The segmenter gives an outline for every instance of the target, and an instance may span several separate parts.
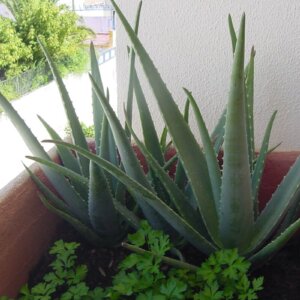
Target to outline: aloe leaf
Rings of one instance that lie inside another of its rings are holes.
[[[116,166],[119,165],[119,160],[117,156],[117,149],[113,135],[108,121],[105,115],[104,115],[103,119],[100,148],[100,156],[105,159],[116,165]],[[116,179],[109,174],[106,174],[107,177],[110,183],[113,190],[115,190],[117,182]],[[107,93],[106,100],[107,98],[107,103],[109,103],[109,91],[107,88]],[[100,105],[101,105],[98,98],[97,98]]]
[[[188,123],[189,125],[189,117],[190,107],[190,103],[189,99],[187,99],[185,104],[184,111],[184,118],[187,124]]]
[[[225,247],[230,248],[240,248],[248,241],[254,221],[253,210],[253,204],[251,192],[251,182],[248,155],[248,150],[246,128],[245,103],[244,86],[244,58],[245,36],[245,15],[243,15],[240,28],[239,35],[235,51],[228,104],[227,107],[224,143],[224,161],[221,194],[220,219],[220,229],[221,239]]]
[[[115,190],[115,200],[120,203],[124,205],[125,205],[126,201],[126,188],[123,184],[118,181],[117,184],[117,186]]]
[[[173,143],[171,139],[167,144],[166,146],[165,155],[166,155],[171,148]]]
[[[236,44],[237,42],[237,38],[236,34],[232,20],[232,18],[230,14],[228,16],[228,22],[231,39],[232,45],[232,52],[235,53]]]
[[[84,148],[88,150],[88,145],[81,126],[75,111],[74,107],[70,98],[68,92],[58,71],[54,63],[47,50],[40,40],[38,40],[41,47],[47,60],[59,89],[64,106],[66,114],[68,119],[72,134],[75,144],[79,145]],[[89,161],[85,158],[79,156],[79,158],[82,174],[87,177],[89,176]]]
[[[99,89],[96,85],[92,77],[90,76],[91,81],[97,95],[101,103],[106,116],[108,120],[116,142],[121,159],[123,165],[125,170],[128,175],[136,180],[142,185],[148,189],[152,191],[152,188],[146,177],[134,152],[125,132],[122,127],[115,113],[110,106],[106,100],[105,96]],[[148,219],[152,226],[156,228],[162,228],[166,225],[164,220],[146,203],[142,197],[137,197],[137,201],[147,219]]]
[[[121,159],[125,169],[129,176],[139,178],[140,182],[148,188],[149,184],[143,172],[137,159],[130,143],[115,113],[112,109],[108,103],[106,98],[96,85],[93,78],[90,76],[91,81],[99,101],[101,103],[107,119],[109,123],[115,138],[116,144],[120,153]]]
[[[167,139],[168,131],[167,127],[165,126],[162,132],[160,139],[160,146],[162,150],[163,153],[165,153],[167,146],[166,148],[167,143]]]
[[[182,190],[184,189],[188,181],[184,167],[182,163],[178,158],[177,156],[178,161],[177,162],[176,168],[175,177],[174,181],[178,187]]]
[[[265,263],[268,258],[269,258],[275,253],[283,247],[287,242],[300,228],[300,219],[299,219],[292,224],[280,235],[272,241],[259,251],[249,258],[249,261],[254,264],[256,264]]]
[[[166,170],[168,170],[178,159],[178,155],[176,154],[174,155],[165,163],[163,168]]]
[[[135,133],[130,125],[128,123],[128,127],[137,145],[142,152],[153,171],[168,192],[169,196],[177,211],[188,223],[203,235],[207,234],[206,229],[203,222],[199,222],[199,219],[202,219],[198,212],[192,207],[186,198],[184,193],[183,193],[160,165],[159,163],[151,153],[139,139]],[[128,121],[126,112],[125,114],[126,118],[126,122]]]
[[[281,141],[280,143],[276,144],[276,145],[269,149],[268,150],[267,154],[269,154],[276,150],[282,143]],[[257,157],[256,157],[253,163],[255,166],[256,160],[257,162]]]
[[[0,93],[0,104],[5,112],[8,116],[15,127],[25,142],[30,151],[35,154],[36,153],[40,156],[46,159],[50,159],[49,155],[47,153],[24,121],[8,100]]]
[[[109,161],[110,161],[109,141],[108,130],[109,130],[109,126],[107,118],[104,116],[101,128],[102,128],[101,136],[100,155],[101,157]],[[99,105],[100,103],[98,99]]]
[[[118,166],[119,164],[119,160],[117,150],[117,148],[113,134],[113,133],[110,126],[109,125],[108,132],[108,136],[109,154],[109,161],[113,163],[114,165]],[[108,90],[107,93],[108,95]]]
[[[189,183],[188,183],[185,188],[184,192],[191,206],[195,209],[197,209],[197,202],[194,195],[193,191]]]
[[[101,141],[100,150],[100,157],[101,157],[115,164],[116,166],[116,163],[114,157],[111,156],[113,155],[112,151],[116,152],[116,149],[111,149],[111,145],[110,140],[111,139],[109,131],[110,131],[110,129],[108,121],[105,115],[104,114],[102,125]],[[111,187],[113,188],[113,180],[111,175],[106,173],[108,181]],[[116,153],[113,154],[116,155]]]
[[[110,236],[118,235],[121,230],[119,226],[119,219],[113,203],[113,197],[109,185],[105,176],[102,170],[98,165],[91,161],[90,164],[90,172],[89,189],[88,206],[89,216],[93,227],[100,236],[107,235],[112,235]]]
[[[258,215],[259,206],[258,199],[258,193],[261,180],[264,168],[267,155],[268,151],[269,143],[270,136],[274,120],[276,116],[277,111],[275,111],[271,117],[271,118],[266,129],[263,140],[260,152],[256,162],[252,176],[252,194],[254,202],[255,217],[256,216]]]
[[[93,116],[95,131],[95,137],[96,153],[99,154],[100,148],[101,132],[101,128],[103,120],[104,115],[101,104],[100,104],[96,95],[95,94],[94,90],[92,88],[92,100],[93,112]],[[100,90],[104,92],[104,89],[102,81],[98,63],[93,43],[91,43],[90,46],[91,68],[91,73],[94,79]]]
[[[59,174],[60,174],[69,178],[68,179],[74,188],[80,195],[83,199],[87,199],[88,197],[88,179],[77,173],[69,169],[51,161],[42,159],[38,157],[26,156],[26,158],[30,159],[39,163],[52,169]]]
[[[50,201],[49,201],[41,194],[39,194],[40,199],[47,209],[48,209],[65,220],[69,223],[83,236],[89,241],[95,245],[100,246],[107,246],[107,245],[106,241],[102,241],[100,237],[96,234],[87,226],[79,220],[73,217],[72,215],[65,212],[52,205]]]
[[[57,148],[60,158],[65,166],[70,169],[79,174],[81,173],[80,171],[80,167],[77,160],[71,152],[63,147],[58,146]],[[39,119],[48,132],[52,139],[58,140],[62,140],[62,139],[57,133],[42,117],[38,116]]]
[[[250,251],[260,246],[269,236],[273,232],[284,216],[294,199],[295,195],[299,189],[300,167],[300,158],[298,158],[272,196],[271,199],[261,213],[257,219],[254,225],[253,235],[251,241],[247,250]]]
[[[118,201],[117,202],[114,198],[114,204],[115,208],[121,216],[130,226],[136,230],[140,227],[139,225],[141,221],[135,214],[124,205]]]
[[[248,144],[248,148],[249,162],[251,173],[253,169],[253,162],[255,158],[255,152],[254,129],[254,115],[253,111],[254,95],[254,63],[255,51],[253,47],[252,47],[250,59],[250,61],[247,67],[246,73],[245,84],[245,92],[246,92],[245,96],[246,102],[245,101],[246,119],[247,138]]]
[[[199,108],[191,92],[190,93],[187,89],[183,89],[187,95],[193,109],[196,119],[201,138],[203,146],[207,164],[211,183],[215,202],[216,207],[219,208],[220,206],[221,182],[221,173],[217,158],[206,126],[202,116]]]
[[[0,92],[0,104],[23,139],[25,143],[29,149],[34,155],[47,160],[51,160],[51,159],[24,121],[13,107]],[[86,204],[79,196],[66,179],[62,176],[58,174],[51,169],[46,167],[42,167],[43,171],[47,177],[64,200],[71,208],[73,213],[82,218],[86,220]]]
[[[147,203],[150,206],[160,215],[177,231],[193,245],[200,250],[207,254],[209,254],[216,250],[216,247],[206,239],[181,217],[173,210],[169,207],[159,198],[150,190],[146,188],[136,180],[130,177],[120,169],[109,162],[105,160],[78,146],[60,141],[50,141],[46,141],[47,142],[63,145],[68,148],[79,152],[83,155],[94,162],[117,178],[121,182],[126,185],[129,191],[135,195],[140,195]]]
[[[277,232],[283,232],[287,228],[294,222],[299,218],[300,208],[300,187],[297,192],[294,195],[290,205],[288,211],[285,216],[282,222],[281,223],[279,229],[275,231]]]
[[[199,208],[209,232],[215,241],[219,240],[217,211],[214,202],[206,164],[204,156],[199,146],[188,125],[182,116],[170,93],[148,54],[117,5],[113,0],[111,2],[126,30],[138,56],[156,99],[159,107],[169,131],[172,141],[176,148],[179,156],[183,164],[192,186],[196,198],[198,202]]]
[[[85,187],[87,191],[89,179],[73,171],[66,167],[60,165],[52,161],[46,160],[38,157],[28,156],[27,156],[25,157],[41,164],[46,166],[52,169],[56,172],[61,174],[62,175],[67,177],[72,180],[72,181]]]
[[[281,146],[282,142],[281,142],[277,144],[276,145],[269,149],[268,150],[268,154],[274,151],[280,146]]]
[[[176,167],[175,180],[175,182],[182,191],[185,187],[188,180],[182,163],[179,158]],[[185,104],[183,117],[186,123],[188,124],[189,120],[189,111],[190,105],[188,99],[187,100]]]
[[[222,113],[220,118],[219,118],[218,122],[211,135],[211,140],[214,146],[214,150],[216,154],[217,155],[218,155],[220,151],[224,141],[225,130],[226,114],[226,109],[224,109],[223,113]]]
[[[134,85],[134,78],[135,58],[135,53],[133,49],[130,49],[130,60],[129,79],[128,86],[127,101],[127,105],[126,109],[128,113],[128,119],[129,117],[130,126],[132,123],[132,112]],[[135,24],[135,33],[138,34],[139,24],[141,11],[142,5],[142,1],[140,1],[138,7],[136,15]],[[128,128],[125,128],[126,132],[126,133],[130,138],[130,133]]]
[[[164,165],[164,158],[161,149],[159,141],[155,128],[148,106],[138,78],[137,74],[135,69],[133,69],[133,75],[134,89],[137,103],[139,111],[145,145],[149,151],[153,155],[160,165]],[[127,115],[128,121],[127,126],[131,126],[130,115]]]
[[[64,203],[62,199],[61,199],[48,188],[27,166],[23,164],[26,170],[29,174],[31,178],[45,197],[51,201],[56,208],[69,214],[72,214],[72,212],[70,208]]]
[[[255,157],[254,132],[254,123],[253,110],[254,88],[254,60],[255,52],[253,47],[251,51],[250,61],[247,65],[244,72],[245,74],[245,82],[246,100],[245,104],[246,112],[246,124],[248,144],[248,151],[250,168],[252,173],[252,168]],[[232,43],[232,48],[234,54],[235,50],[237,39],[235,31],[232,20],[231,15],[229,15],[228,20],[231,39]]]

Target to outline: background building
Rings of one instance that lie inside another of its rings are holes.
[[[82,17],[81,21],[83,25],[93,30],[95,34],[95,38],[93,40],[95,46],[106,47],[111,47],[113,38],[112,33],[115,28],[115,13],[110,4],[110,1],[98,0],[62,0],[57,3],[60,4],[66,4],[71,9],[75,11],[78,15]]]
[[[90,28],[97,34],[107,34],[111,31],[114,30],[115,24],[114,20],[115,14],[110,5],[103,4],[96,5],[84,6],[84,9],[80,10],[75,10],[77,14],[81,16],[83,20],[83,24]]]

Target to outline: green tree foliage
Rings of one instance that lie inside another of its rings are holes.
[[[82,51],[83,45],[83,41],[92,33],[87,29],[78,25],[79,18],[75,13],[68,10],[66,6],[62,5],[58,6],[52,0],[5,0],[0,1],[8,6],[13,13],[15,20],[0,19],[0,28],[7,26],[6,32],[12,36],[8,41],[4,41],[1,36],[1,47],[9,48],[12,41],[17,41],[12,49],[17,48],[21,49],[17,52],[13,52],[16,57],[11,64],[8,60],[6,52],[1,51],[0,56],[0,67],[4,70],[7,77],[19,74],[20,68],[28,69],[45,59],[38,44],[37,38],[44,42],[49,52],[56,62],[61,66],[65,73],[68,69],[77,70],[72,66],[80,61],[86,62],[86,54]],[[15,64],[19,68],[15,71]],[[18,66],[22,63],[22,67]]]
[[[28,64],[23,63],[32,60],[32,54],[30,50],[24,43],[17,33],[16,31],[15,24],[9,19],[2,17],[0,17],[0,70],[6,70],[5,74],[8,78],[12,75],[16,75],[24,71],[28,68]]]

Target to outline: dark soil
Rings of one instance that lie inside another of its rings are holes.
[[[262,267],[252,272],[251,276],[255,277],[264,276],[264,289],[259,295],[259,299],[264,300],[300,300],[300,234],[296,238],[291,241],[267,263]],[[117,272],[119,264],[129,252],[119,247],[114,249],[97,249],[89,244],[77,234],[77,232],[67,224],[63,224],[58,230],[57,239],[62,239],[68,242],[79,242],[81,246],[77,249],[78,259],[78,264],[86,264],[89,271],[88,276],[86,281],[90,288],[94,288],[98,286],[105,287],[110,285],[113,277]],[[29,286],[33,286],[42,281],[43,276],[51,270],[47,267],[52,261],[54,257],[47,253],[42,258],[40,262],[32,272],[30,276]],[[205,256],[200,254],[197,250],[189,246],[182,250],[184,256],[189,258],[189,262],[196,265],[200,265],[205,259]]]
[[[80,247],[76,251],[78,258],[77,263],[78,265],[82,264],[87,265],[89,272],[86,281],[90,288],[111,286],[112,278],[117,272],[119,263],[125,258],[128,253],[127,250],[120,247],[112,249],[98,248],[98,249],[88,243],[67,223],[63,223],[59,228],[55,240],[63,240],[66,242],[76,242],[80,243]],[[29,286],[31,287],[42,281],[44,275],[52,270],[47,266],[52,262],[54,257],[47,252],[41,259],[39,263],[30,274],[29,281]]]
[[[253,273],[254,276],[264,276],[264,290],[259,294],[262,300],[300,300],[300,236],[298,233],[297,236],[293,239],[279,252],[267,263]]]

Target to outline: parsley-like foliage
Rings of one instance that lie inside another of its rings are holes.
[[[50,265],[53,271],[44,276],[43,281],[30,289],[27,285],[22,288],[20,300],[49,300],[53,299],[68,300],[124,300],[128,299],[145,300],[251,300],[258,299],[257,292],[263,289],[263,278],[261,277],[250,280],[247,275],[251,264],[244,258],[239,256],[237,249],[222,250],[214,253],[198,268],[182,261],[165,256],[172,248],[169,237],[161,231],[153,230],[146,221],[142,221],[140,228],[137,232],[128,236],[128,243],[123,243],[124,247],[134,252],[126,257],[119,266],[119,272],[113,279],[112,286],[105,289],[98,287],[92,290],[86,285],[85,280],[88,271],[86,265],[76,265],[78,243],[66,243],[61,240],[56,242],[49,252],[57,257]],[[6,297],[0,297],[0,300],[10,300]]]
[[[172,247],[168,236],[161,231],[153,230],[146,221],[143,221],[139,231],[132,235],[127,236],[130,244],[128,248],[136,252],[127,256],[120,265],[120,272],[115,276],[112,287],[108,289],[108,295],[110,299],[129,299],[146,300],[150,299],[165,300],[171,299],[178,300],[183,299],[206,300],[253,300],[258,299],[257,292],[262,290],[263,281],[262,277],[255,279],[251,281],[247,276],[251,264],[244,258],[239,256],[237,249],[223,250],[217,252],[210,256],[196,271],[187,264],[183,268],[179,268],[179,263],[175,265],[164,256]]]
[[[80,244],[76,243],[68,243],[61,240],[57,240],[49,252],[49,253],[55,256],[55,260],[50,265],[52,272],[48,273],[43,277],[43,281],[30,289],[28,285],[22,286],[20,293],[20,300],[50,300],[54,299],[67,300],[85,300],[102,299],[103,291],[101,288],[96,288],[95,290],[91,290],[84,282],[88,271],[86,265],[76,265],[77,258],[76,251]],[[61,295],[60,298],[55,297],[58,290]],[[98,299],[97,296],[101,296]]]

